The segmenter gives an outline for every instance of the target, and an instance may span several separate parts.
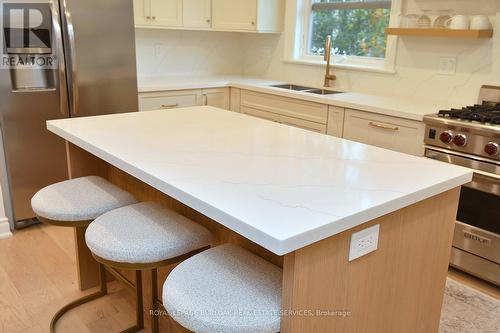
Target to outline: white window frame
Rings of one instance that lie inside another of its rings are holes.
[[[307,49],[311,27],[312,9],[312,0],[292,0],[289,6],[287,2],[287,19],[285,33],[285,53],[284,62],[297,63],[309,65],[325,65],[323,56],[307,54]],[[387,41],[385,58],[373,58],[373,57],[334,55],[332,57],[332,65],[337,68],[341,68],[351,70],[368,71],[386,73],[395,73],[395,61],[397,49],[397,36],[388,36]],[[392,0],[391,12],[390,16],[389,27],[397,27],[399,18],[401,13],[401,6],[402,0]]]

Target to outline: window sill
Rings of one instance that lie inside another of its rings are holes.
[[[379,73],[386,74],[396,74],[396,70],[392,67],[379,66],[375,65],[354,64],[336,63],[332,63],[332,67],[338,69],[354,71],[367,72]],[[326,65],[324,61],[309,60],[301,59],[287,59],[283,60],[284,63],[305,65],[312,66],[319,66],[323,67]]]

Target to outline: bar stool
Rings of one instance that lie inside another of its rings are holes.
[[[159,306],[157,280],[157,271],[159,267],[176,264],[196,254],[209,248],[212,241],[212,234],[202,226],[173,211],[151,202],[143,202],[114,210],[104,214],[93,221],[87,229],[85,236],[86,242],[95,259],[102,264],[115,269],[135,270],[138,278],[136,289],[142,289],[140,276],[141,270],[152,269],[151,289],[152,321],[152,331],[156,333],[159,329],[159,318],[155,313]],[[142,313],[142,301],[140,308],[137,313]]]
[[[163,287],[163,305],[173,319],[188,330],[199,333],[236,333],[279,332],[280,328],[281,295],[282,291],[282,269],[267,261],[235,245],[226,244],[208,250],[192,257],[178,265],[167,278]]]
[[[32,208],[40,221],[46,224],[66,227],[83,228],[87,227],[94,219],[106,212],[113,209],[132,204],[137,202],[135,198],[129,193],[117,187],[101,177],[93,176],[89,176],[65,181],[47,186],[36,193],[33,197],[31,202]],[[50,332],[55,332],[55,326],[57,322],[65,313],[79,305],[92,301],[107,294],[107,289],[105,271],[104,265],[99,264],[100,291],[78,299],[68,304],[62,308],[55,314],[50,323]]]

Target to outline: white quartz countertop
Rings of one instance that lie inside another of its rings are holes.
[[[47,126],[49,130],[205,215],[278,255],[283,255],[376,218],[469,182],[473,175],[469,169],[382,149],[263,120],[246,115],[206,106],[178,109],[48,121]]]
[[[412,120],[421,121],[425,115],[436,113],[440,110],[458,106],[441,101],[416,98],[391,96],[352,92],[345,92],[341,94],[325,95],[316,95],[304,92],[292,91],[271,87],[270,85],[279,84],[284,82],[266,79],[226,75],[216,75],[212,76],[182,76],[160,77],[143,77],[138,79],[139,93],[191,89],[197,89],[227,87],[232,87],[294,98],[346,108],[350,108],[370,112]]]

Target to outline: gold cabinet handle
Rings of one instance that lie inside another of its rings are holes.
[[[211,22],[211,19],[207,19],[206,22],[209,23]]]
[[[161,109],[170,109],[174,108],[179,107],[179,105],[177,102],[176,104],[172,104],[164,105],[166,104],[161,105]]]
[[[156,16],[152,16],[152,19],[155,20],[156,20]]]
[[[152,18],[150,16],[146,16],[146,20],[147,18],[148,20]]]
[[[369,122],[369,125],[373,127],[382,129],[394,131],[398,131],[399,129],[399,127],[395,127],[389,126],[382,124],[373,122]]]

